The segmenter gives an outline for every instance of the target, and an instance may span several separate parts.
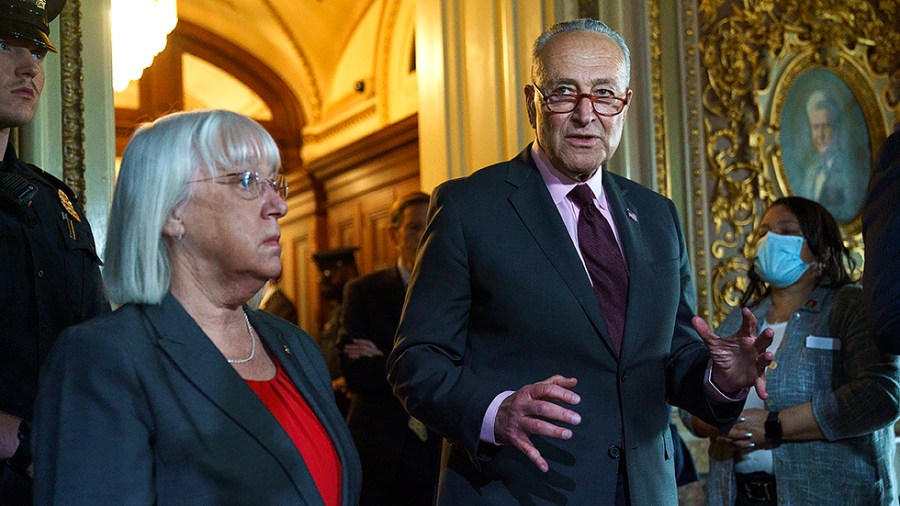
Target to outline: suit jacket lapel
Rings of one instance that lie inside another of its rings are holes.
[[[223,411],[225,415],[243,428],[279,461],[300,495],[310,504],[322,504],[322,499],[316,491],[316,486],[298,450],[277,421],[259,399],[227,363],[221,354],[172,294],[168,294],[160,305],[141,306],[145,315],[157,334],[159,345],[194,386]],[[301,394],[308,394],[301,389]]]
[[[654,286],[640,278],[648,271],[646,249],[647,245],[641,241],[641,226],[636,210],[628,200],[628,192],[620,187],[613,176],[604,170],[602,175],[604,189],[606,193],[612,214],[615,220],[627,267],[629,271],[629,287],[623,340],[620,361],[626,361],[639,347],[640,332],[636,332],[645,313],[641,309],[647,300],[648,294],[641,290],[644,286]]]
[[[336,431],[335,428],[344,426],[345,422],[335,404],[330,382],[323,383],[325,390],[320,391],[314,386],[324,380],[311,376],[312,368],[301,367],[301,363],[311,364],[322,357],[309,357],[310,347],[293,346],[280,329],[259,318],[255,311],[248,311],[250,321],[259,331],[260,338],[280,364],[287,375],[325,428],[342,464],[342,497],[349,497],[349,486],[352,482],[350,475],[351,467],[342,463],[350,462],[354,457],[348,453],[353,447],[352,441],[346,437],[346,431]],[[314,490],[316,484],[310,482]]]
[[[537,168],[531,159],[530,146],[510,162],[507,182],[518,188],[508,198],[534,239],[572,292],[612,353],[612,344],[589,279],[582,262],[563,223]]]

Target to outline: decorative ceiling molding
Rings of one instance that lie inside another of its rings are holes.
[[[373,103],[361,111],[336,124],[316,133],[310,133],[308,130],[303,133],[303,145],[315,145],[320,143],[325,140],[342,133],[363,122],[375,116],[376,116],[376,108]]]
[[[262,0],[272,17],[278,24],[280,28],[291,45],[301,65],[301,72],[306,82],[304,88],[308,89],[309,95],[302,98],[309,103],[311,109],[307,111],[310,117],[309,123],[315,123],[321,118],[322,110],[322,94],[318,82],[306,55],[290,27],[285,21],[286,17],[280,14],[271,0]],[[293,1],[289,5],[294,5]]]
[[[390,119],[390,103],[392,92],[396,92],[391,87],[391,73],[397,70],[391,64],[396,57],[394,52],[400,50],[402,46],[393,44],[394,37],[397,30],[397,19],[403,0],[385,0],[379,32],[378,45],[379,49],[376,53],[377,62],[375,84],[376,90],[377,106],[382,124],[387,124]]]

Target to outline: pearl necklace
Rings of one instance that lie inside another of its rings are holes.
[[[228,364],[241,364],[246,363],[250,361],[254,358],[256,350],[256,339],[247,315],[245,311],[243,312],[247,329],[251,339],[251,350],[249,356],[243,359],[227,359]]]

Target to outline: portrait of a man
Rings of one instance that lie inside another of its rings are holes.
[[[816,69],[806,72],[797,79],[787,94],[782,119],[782,144],[785,173],[794,194],[817,201],[827,208],[839,223],[851,222],[858,214],[863,201],[871,167],[871,155],[868,148],[869,134],[861,110],[851,91],[840,77],[828,71]]]

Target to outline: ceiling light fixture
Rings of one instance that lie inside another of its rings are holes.
[[[140,78],[144,69],[151,65],[155,56],[165,48],[168,34],[173,30],[177,22],[176,0],[111,0],[112,47],[113,69],[113,89],[118,92],[124,91],[132,81]]]

